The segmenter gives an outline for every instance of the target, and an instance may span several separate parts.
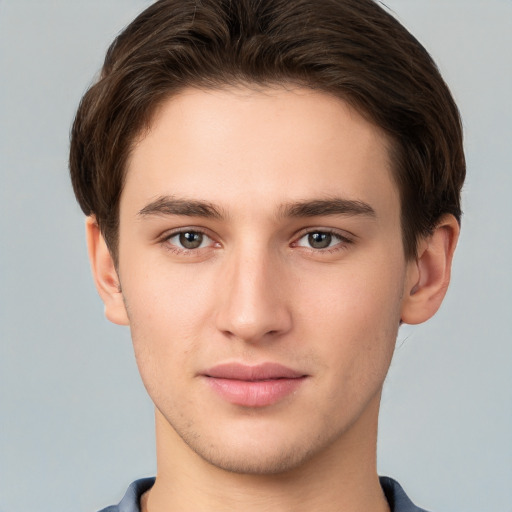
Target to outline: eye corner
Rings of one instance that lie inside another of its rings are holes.
[[[215,249],[221,247],[220,242],[211,234],[204,229],[193,226],[185,226],[166,231],[158,238],[157,242],[167,251],[180,256],[195,256],[202,254],[210,249]]]
[[[309,228],[298,233],[290,244],[290,248],[299,248],[313,253],[324,254],[331,254],[342,250],[346,250],[350,245],[354,244],[356,236],[348,234],[332,228]]]

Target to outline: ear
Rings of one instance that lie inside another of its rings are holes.
[[[94,216],[89,216],[86,220],[86,234],[89,257],[94,280],[99,294],[104,303],[105,309],[105,315],[107,319],[116,324],[123,325],[128,325],[129,321],[121,290],[118,274],[111,255],[106,243]]]
[[[452,260],[459,234],[459,224],[453,215],[445,215],[441,219],[431,236],[421,240],[418,245],[418,256],[409,263],[401,315],[402,322],[409,324],[419,324],[431,318],[438,310],[446,293],[450,280]]]

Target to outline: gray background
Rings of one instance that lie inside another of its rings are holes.
[[[97,72],[110,39],[149,2],[140,0],[0,0],[0,435],[0,511],[93,511],[118,500],[131,480],[155,473],[152,407],[140,383],[132,355],[128,330],[107,323],[90,277],[83,234],[83,216],[75,204],[67,174],[68,129],[80,97]],[[385,388],[379,444],[379,471],[396,477],[420,505],[438,512],[512,512],[512,407],[511,256],[512,30],[512,2],[508,0],[385,0],[403,22],[422,41],[436,59],[462,110],[465,125],[468,173],[465,189],[463,232],[456,258],[452,285],[441,311],[426,325],[401,330],[396,356]]]

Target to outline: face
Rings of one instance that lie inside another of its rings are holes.
[[[390,363],[400,319],[409,266],[404,257],[400,224],[400,207],[397,189],[392,179],[386,137],[341,100],[306,89],[267,88],[262,90],[235,88],[215,91],[187,90],[168,100],[159,110],[150,129],[136,145],[130,159],[120,204],[119,277],[141,376],[156,407],[161,428],[210,463],[235,472],[270,473],[294,468],[364,428],[364,417],[375,423],[381,387]]]

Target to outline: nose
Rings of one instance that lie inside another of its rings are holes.
[[[266,340],[273,340],[289,331],[292,326],[292,318],[286,294],[286,277],[282,264],[277,257],[273,258],[263,250],[255,251],[248,250],[244,252],[240,251],[224,262],[225,267],[221,273],[219,287],[219,299],[217,317],[217,327],[226,336],[252,343],[262,342]]]

